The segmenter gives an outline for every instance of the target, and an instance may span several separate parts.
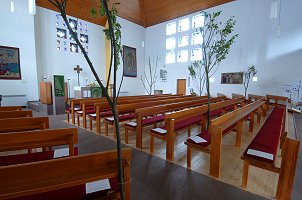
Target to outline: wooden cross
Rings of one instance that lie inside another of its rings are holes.
[[[78,86],[80,86],[79,76],[81,71],[83,70],[78,64],[76,68],[73,69],[77,72],[78,76]]]

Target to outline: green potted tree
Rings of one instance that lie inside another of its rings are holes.
[[[244,91],[245,97],[246,99],[247,97],[247,92],[249,85],[250,79],[257,74],[257,70],[255,69],[254,65],[250,67],[248,67],[247,71],[245,71],[243,72],[244,80],[243,80],[245,92]]]
[[[120,55],[122,54],[121,43],[121,25],[117,21],[117,11],[115,7],[118,3],[113,3],[111,10],[108,8],[108,4],[109,0],[100,0],[100,8],[93,8],[91,11],[91,15],[94,16],[98,13],[102,16],[106,16],[108,23],[109,27],[103,30],[105,34],[107,39],[110,40],[111,48],[111,55],[110,68],[109,73],[113,66],[113,80],[112,89],[113,91],[112,98],[110,98],[108,91],[110,76],[111,78],[111,72],[107,78],[107,84],[108,85],[104,86],[95,70],[95,69],[83,46],[80,42],[76,34],[70,26],[67,18],[66,13],[67,0],[47,0],[57,8],[61,15],[72,37],[78,45],[84,56],[97,82],[101,88],[111,108],[115,122],[115,124],[117,143],[118,165],[119,171],[118,178],[119,182],[121,199],[125,199],[124,186],[124,180],[122,160],[121,151],[121,145],[119,124],[119,120],[116,109],[118,93],[117,90],[117,70],[120,63]]]
[[[200,12],[203,14],[205,23],[199,30],[201,33],[203,41],[200,46],[202,51],[202,60],[198,60],[193,62],[189,67],[188,65],[189,73],[192,77],[196,79],[198,86],[199,94],[201,95],[202,90],[205,85],[208,98],[208,111],[207,125],[206,129],[208,129],[210,122],[210,85],[210,78],[217,70],[221,61],[225,59],[227,54],[228,54],[232,45],[235,41],[235,38],[238,37],[238,34],[232,34],[236,21],[233,17],[229,18],[225,23],[219,21],[218,17],[221,15],[221,11],[212,13],[212,14],[204,11]]]

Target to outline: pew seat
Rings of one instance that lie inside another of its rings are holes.
[[[201,115],[197,115],[195,116],[181,120],[175,123],[175,125],[174,130],[177,131],[196,124],[200,123],[201,119]],[[156,134],[158,136],[163,138],[166,137],[167,133],[167,126],[165,125],[158,128],[155,128],[150,130],[150,133]]]
[[[208,147],[211,143],[211,136],[209,132],[207,131],[202,131],[201,133],[191,137],[187,139],[187,141],[185,143],[186,145],[191,144],[196,145],[202,147]],[[233,125],[229,127],[223,131],[223,136],[232,131],[237,125],[238,124],[233,124]]]
[[[99,115],[100,119],[101,118],[112,116],[112,112],[110,109],[109,112],[106,108],[106,110],[101,111]],[[90,120],[89,122],[90,128],[91,131],[92,129],[92,121],[95,120],[96,120],[97,114],[95,113],[91,113],[93,114],[89,114],[88,116]]]
[[[248,173],[249,165],[259,167],[271,171],[279,173],[279,168],[275,166],[276,158],[277,156],[278,146],[281,137],[284,131],[285,123],[285,119],[284,121],[286,111],[284,107],[274,107],[274,108],[270,115],[259,131],[255,137],[246,149],[243,154],[241,158],[244,162],[243,172],[242,179],[242,187],[245,188],[247,187]]]

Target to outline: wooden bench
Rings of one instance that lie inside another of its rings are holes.
[[[240,147],[242,140],[243,127],[243,123],[249,115],[252,119],[254,115],[253,113],[263,106],[267,102],[262,100],[257,101],[252,103],[226,114],[211,121],[210,127],[208,131],[203,130],[200,134],[188,139],[185,143],[187,146],[187,167],[191,169],[191,153],[192,149],[204,152],[210,154],[210,175],[216,178],[220,178],[220,172],[222,144],[222,137],[229,133],[235,128],[237,133],[236,134],[236,141],[235,146]],[[253,126],[250,122],[250,127]]]
[[[235,98],[239,98],[243,97],[244,99],[244,95],[233,93],[231,95],[233,100]]]
[[[162,140],[166,140],[166,159],[172,161],[173,161],[174,157],[174,146],[175,132],[188,128],[188,137],[190,137],[190,127],[198,124],[202,124],[204,129],[206,125],[206,117],[208,109],[208,105],[204,105],[198,107],[182,110],[178,112],[167,114],[165,116],[165,125],[159,128],[149,130],[150,137],[150,153],[153,154],[154,152],[154,139],[155,137]],[[211,108],[210,106],[211,112],[211,118],[216,117],[222,115],[236,107],[238,103],[240,103],[244,100],[241,98],[236,98],[238,99],[228,100],[216,103],[211,103]]]
[[[259,131],[255,137],[249,145],[241,157],[244,161],[243,167],[242,182],[242,187],[247,188],[248,176],[249,165],[271,171],[279,174],[278,181],[278,185],[276,195],[276,199],[291,199],[291,194],[295,173],[296,165],[298,157],[300,142],[296,133],[294,120],[291,125],[292,129],[292,133],[288,133],[288,117],[287,106],[279,106],[274,108],[270,115]],[[281,167],[276,166],[276,159],[277,155],[278,145],[281,141],[282,135],[287,135],[284,142],[281,155]]]
[[[46,130],[21,132],[0,133],[0,152],[21,150],[45,147],[52,147],[62,145],[68,145],[69,151],[69,155],[72,156],[74,155],[74,145],[78,143],[77,128],[64,128],[66,129]],[[0,166],[4,164],[1,161]]]
[[[149,107],[157,105],[163,105],[177,102],[181,102],[183,101],[197,99],[195,100],[201,99],[205,100],[207,98],[203,96],[201,97],[183,98],[167,99],[161,100],[161,99],[153,101],[148,101],[136,103],[128,104],[117,105],[117,114],[120,116],[119,121],[119,122],[131,120],[135,119],[135,115],[134,114],[136,109],[142,108],[145,107]],[[104,122],[105,124],[105,134],[108,135],[108,131],[109,125],[112,125],[114,128],[114,138],[115,136],[115,128],[114,123],[115,125],[113,118],[112,117],[110,118],[105,118]]]
[[[289,100],[288,98],[283,96],[271,95],[267,94],[266,97],[269,104],[270,105],[278,105],[276,106],[281,105],[287,105],[287,104]]]
[[[92,120],[95,120],[96,122],[96,131],[97,133],[101,133],[101,118],[112,116],[112,115],[111,111],[108,111],[109,107],[109,104],[106,102],[107,103],[95,104],[96,113],[95,114],[91,114],[89,115],[91,128],[92,130]],[[201,98],[205,98],[203,97],[196,97],[189,95],[185,96],[183,96],[171,97],[167,99],[161,99],[161,102],[164,103],[163,101],[170,102],[168,103],[177,102],[188,100],[191,100]],[[140,102],[150,102],[151,100],[149,99],[150,101],[145,100],[143,101],[133,101],[121,102],[123,103],[118,102],[118,105],[125,104],[135,103]],[[152,99],[152,102],[156,105],[158,104],[159,100],[155,99],[157,100]]]
[[[49,122],[48,117],[36,117],[30,118],[24,117],[26,118],[14,118],[4,119],[0,119],[0,133],[11,132],[18,132],[23,131],[36,130],[41,129],[39,130],[49,129]]]
[[[32,195],[42,195],[43,199],[56,199],[63,196],[67,198],[87,198],[85,191],[85,184],[91,182],[109,178],[113,178],[118,176],[117,155],[117,151],[107,151],[109,152],[104,152],[61,158],[50,160],[0,167],[0,199],[5,199],[23,197],[27,197],[31,200]],[[130,173],[131,151],[130,149],[122,149],[122,158],[123,166],[125,195],[127,200],[130,200]]]
[[[99,100],[88,100],[80,102],[80,104],[81,110],[77,111],[76,112],[77,116],[77,120],[79,127],[80,125],[80,117],[84,118],[83,119],[83,127],[86,128],[87,128],[86,117],[88,114],[95,114],[96,112],[95,106],[93,106],[97,103],[104,103],[109,106],[105,109],[106,111],[110,109],[110,107],[106,99],[101,101]],[[173,96],[168,95],[160,96],[152,96],[148,95],[150,96],[136,97],[136,96],[129,98],[131,97],[125,98],[118,98],[117,101],[118,104],[122,104],[139,102],[146,101],[154,101],[162,99],[162,100],[172,98],[181,98],[181,96],[177,95],[171,95]]]
[[[20,106],[0,106],[0,112],[3,111],[15,111],[22,110],[22,107]]]
[[[169,104],[155,106],[143,108],[140,108],[135,110],[135,114],[136,122],[131,123],[133,122],[127,123],[125,125],[125,142],[128,143],[128,132],[129,130],[136,131],[136,147],[138,148],[142,148],[142,135],[143,127],[145,126],[149,126],[153,124],[156,128],[157,124],[158,123],[164,121],[164,115],[162,114],[169,112],[182,109],[201,105],[207,103],[207,98],[205,99],[201,98],[200,100],[194,100],[181,102],[177,102]],[[225,95],[224,97],[221,97],[211,98],[211,102],[216,102],[221,101],[225,99]]]
[[[0,119],[11,118],[29,117],[32,117],[32,111],[22,110],[18,111],[20,110],[16,111],[1,111],[0,114]]]

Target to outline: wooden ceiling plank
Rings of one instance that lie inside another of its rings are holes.
[[[147,26],[146,16],[145,13],[144,4],[143,0],[139,0],[140,6],[141,15],[143,26],[145,29]]]

